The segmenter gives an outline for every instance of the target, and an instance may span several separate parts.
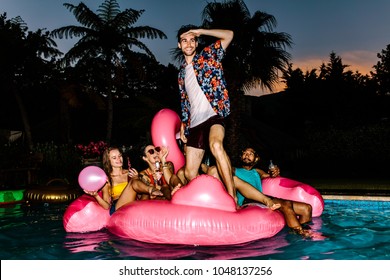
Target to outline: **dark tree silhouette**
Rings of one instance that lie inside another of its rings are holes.
[[[277,23],[275,17],[264,12],[255,11],[252,16],[244,1],[240,0],[222,1],[221,3],[211,2],[207,4],[203,11],[202,16],[203,22],[202,26],[206,28],[220,28],[234,30],[234,38],[227,52],[224,62],[224,70],[228,84],[229,93],[232,103],[232,112],[231,121],[229,127],[227,141],[231,156],[234,162],[244,142],[240,133],[242,110],[243,106],[241,103],[244,90],[248,90],[258,86],[272,90],[279,79],[278,74],[279,71],[283,72],[287,70],[290,58],[290,54],[285,49],[291,46],[292,42],[289,34],[281,32],[274,32],[273,29]]]
[[[373,79],[377,86],[378,90],[377,89],[377,94],[382,95],[390,95],[390,43],[388,46],[379,53],[378,52],[377,56],[380,60],[373,67],[376,70],[373,72],[371,72]]]
[[[0,83],[2,88],[1,92],[5,94],[10,94],[14,96],[18,107],[23,125],[28,148],[31,150],[33,146],[33,139],[31,129],[30,120],[23,96],[32,95],[32,89],[46,82],[48,78],[48,73],[53,70],[54,65],[51,61],[45,60],[48,58],[53,59],[62,53],[57,49],[56,43],[50,38],[49,32],[39,29],[35,32],[29,31],[24,21],[19,17],[7,21],[6,13],[0,16],[0,39],[2,43],[0,45]]]
[[[78,62],[81,60],[94,60],[99,61],[99,64],[105,66],[97,69],[101,74],[102,80],[105,84],[105,89],[103,94],[107,96],[107,131],[106,140],[110,143],[112,135],[113,115],[113,96],[116,91],[115,81],[117,80],[118,72],[122,66],[134,56],[131,49],[135,47],[143,51],[151,58],[155,60],[154,55],[140,39],[144,38],[153,39],[158,38],[165,39],[166,35],[161,31],[155,28],[148,26],[133,26],[145,10],[126,9],[122,12],[116,0],[105,0],[99,7],[96,13],[92,12],[83,2],[77,5],[66,3],[63,5],[72,12],[76,19],[82,26],[67,26],[56,29],[51,32],[53,36],[59,38],[64,38],[82,37],[65,55],[63,61],[67,65]],[[141,72],[143,68],[138,68]]]

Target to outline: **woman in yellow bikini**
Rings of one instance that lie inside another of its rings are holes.
[[[138,172],[132,168],[128,170],[123,169],[123,158],[122,153],[118,147],[108,147],[103,154],[103,168],[107,175],[108,180],[101,190],[102,196],[99,195],[98,191],[84,191],[88,194],[94,197],[99,204],[105,209],[110,209],[110,213],[113,213],[122,206],[126,204],[142,198],[143,194],[153,197],[159,197],[164,195],[155,185],[148,185],[141,181],[138,176]]]

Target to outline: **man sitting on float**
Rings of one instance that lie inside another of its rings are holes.
[[[261,179],[272,177],[274,178],[280,175],[280,171],[279,167],[275,165],[273,169],[267,172],[255,167],[261,158],[254,149],[249,147],[244,149],[241,155],[242,168],[233,168],[234,178],[237,190],[238,205],[242,206],[246,199],[262,202],[257,199],[256,193],[263,193]],[[310,237],[311,234],[309,230],[305,229],[301,226],[311,221],[312,217],[312,208],[310,204],[302,202],[287,200],[275,197],[267,197],[267,199],[280,206],[279,210],[284,216],[286,223],[293,231],[306,237]],[[218,178],[218,172],[214,166],[211,166],[206,169],[208,174]]]

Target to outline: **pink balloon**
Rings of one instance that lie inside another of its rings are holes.
[[[155,146],[164,146],[168,147],[169,151],[167,158],[167,160],[172,162],[174,165],[175,173],[185,164],[185,160],[184,156],[177,143],[176,138],[176,133],[180,132],[181,121],[177,113],[170,109],[165,108],[159,111],[154,117],[152,121],[151,128],[152,141]]]
[[[94,166],[86,166],[80,173],[78,179],[79,184],[81,188],[87,191],[97,191],[103,187],[107,180],[107,177],[105,172],[100,167]]]

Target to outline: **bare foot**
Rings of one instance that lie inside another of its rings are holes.
[[[155,187],[151,186],[149,189],[149,194],[151,199],[153,199],[157,197],[158,196],[163,196],[163,194],[160,190]]]
[[[180,184],[177,185],[177,186],[173,188],[171,192],[171,196],[173,196],[180,188],[181,190],[182,185]]]
[[[281,206],[281,204],[277,203],[276,205],[275,203],[273,204],[269,207],[271,210],[276,210],[280,208]]]
[[[293,231],[298,234],[305,238],[309,238],[317,241],[326,239],[327,237],[322,235],[321,233],[315,232],[309,229],[304,229],[301,227],[295,227],[297,228],[292,228]]]

